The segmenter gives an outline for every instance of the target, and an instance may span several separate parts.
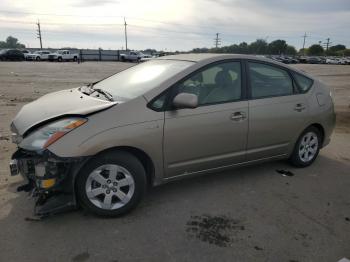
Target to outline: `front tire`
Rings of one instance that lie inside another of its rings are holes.
[[[292,154],[289,160],[291,164],[297,167],[306,167],[312,164],[318,156],[319,152],[322,142],[322,136],[319,130],[316,127],[312,126],[303,131],[303,132],[298,139],[296,143]]]
[[[115,151],[99,155],[88,162],[79,173],[76,182],[77,196],[83,208],[97,215],[102,216],[115,217],[127,213],[137,206],[141,200],[146,190],[146,173],[144,167],[138,159],[130,153],[119,151]]]

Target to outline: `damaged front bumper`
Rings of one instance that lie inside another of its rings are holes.
[[[16,175],[21,174],[27,183],[17,188],[17,191],[23,191],[30,192],[31,196],[36,199],[34,213],[37,216],[45,216],[73,209],[77,206],[75,195],[74,184],[75,176],[87,159],[86,157],[68,158],[62,158],[55,155],[47,150],[37,152],[19,149],[13,154],[10,164],[11,175]]]

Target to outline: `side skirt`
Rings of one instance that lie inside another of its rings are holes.
[[[234,164],[219,167],[203,170],[187,173],[186,172],[182,174],[166,178],[163,179],[163,183],[165,183],[185,178],[199,175],[208,174],[218,171],[222,171],[231,169],[236,167],[247,166],[254,164],[266,162],[273,160],[284,159],[288,158],[288,154],[280,154],[282,155],[278,155],[271,157],[263,158],[255,160],[252,160]]]

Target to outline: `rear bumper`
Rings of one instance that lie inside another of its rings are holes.
[[[35,152],[18,149],[13,155],[10,164],[11,175],[21,174],[26,182],[26,184],[17,188],[17,191],[22,191],[31,192],[31,196],[35,199],[35,204],[34,213],[38,216],[45,216],[73,209],[77,206],[75,195],[74,185],[75,177],[81,167],[85,162],[87,158],[61,158],[46,150],[42,152]]]

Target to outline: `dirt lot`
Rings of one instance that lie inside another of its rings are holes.
[[[24,219],[32,215],[33,202],[23,193],[19,194],[15,192],[17,186],[21,184],[21,178],[9,176],[8,164],[11,154],[16,150],[9,140],[9,127],[11,120],[23,105],[48,92],[73,87],[100,79],[129,66],[127,63],[36,63],[32,62],[14,63],[0,63],[0,250],[0,261],[207,261],[299,261],[337,261],[344,257],[350,257],[350,66],[324,65],[295,65],[300,68],[320,78],[334,88],[337,117],[337,126],[330,145],[323,150],[315,163],[310,167],[303,169],[291,168],[284,160],[176,182],[152,189],[139,207],[129,215],[116,219],[101,219],[77,210],[41,221],[31,221]],[[276,169],[289,169],[295,176],[285,177],[277,173]]]

